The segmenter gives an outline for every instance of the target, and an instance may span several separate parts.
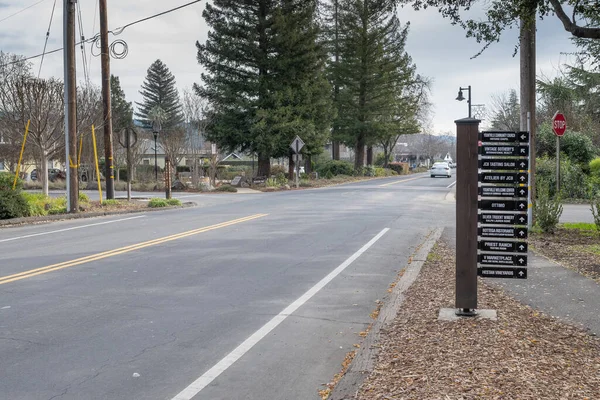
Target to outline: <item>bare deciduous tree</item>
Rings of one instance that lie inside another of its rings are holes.
[[[28,138],[36,149],[35,153],[39,157],[41,172],[39,176],[43,185],[43,192],[48,195],[48,161],[54,159],[60,159],[64,152],[65,144],[63,137],[64,102],[63,97],[64,87],[63,83],[55,79],[38,79],[28,76],[20,76],[13,79],[8,79],[3,83],[0,95],[0,110],[3,115],[3,119],[11,131],[17,132],[25,126],[30,119],[29,134]]]

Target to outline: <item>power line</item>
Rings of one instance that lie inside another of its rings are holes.
[[[165,15],[200,2],[201,0],[196,0],[185,4],[165,11],[130,23],[118,28],[113,31],[108,31],[114,35],[119,35],[127,28],[134,25]],[[63,48],[59,48],[47,52],[25,58],[21,58],[17,61],[15,61],[1,65],[0,64],[0,68],[8,66],[22,62],[38,58],[47,55],[59,52],[63,50]],[[92,43],[98,41],[101,35],[97,34],[89,39],[76,43],[76,45],[80,45],[83,43]]]
[[[81,40],[81,44],[80,46],[82,54],[82,61],[84,73],[85,82],[89,82],[89,76],[87,66],[87,58],[84,45],[85,41],[85,36],[83,26],[80,2],[76,2],[77,12],[77,17],[80,36]]]
[[[0,22],[2,22],[11,18],[23,12],[40,4],[43,2],[47,1],[45,0],[41,0],[29,6],[28,6],[23,9],[8,16],[2,19],[0,19]]]
[[[46,35],[42,56],[38,73],[38,79],[40,77],[44,59],[49,38],[54,14],[55,10],[56,2],[56,0],[54,0],[52,11],[48,28]]]
[[[95,32],[96,26],[96,22],[98,14],[99,7],[99,3],[96,3],[96,7],[95,5],[94,10],[93,27],[92,32]],[[88,71],[92,70],[91,69],[92,62],[93,56],[92,58],[93,53],[91,49],[90,50],[90,56],[89,60]]]

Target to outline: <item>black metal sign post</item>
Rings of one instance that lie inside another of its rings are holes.
[[[529,132],[519,132],[487,131],[479,133],[478,188],[478,251],[477,260],[479,276],[491,278],[504,278],[527,279],[527,245],[528,227],[529,164]]]

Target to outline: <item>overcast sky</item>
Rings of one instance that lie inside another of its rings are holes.
[[[473,103],[490,105],[491,96],[519,88],[519,58],[513,56],[518,34],[516,30],[505,32],[501,42],[493,45],[478,58],[471,59],[482,47],[472,39],[467,39],[462,28],[452,25],[433,9],[417,12],[405,7],[398,12],[402,23],[411,22],[407,50],[417,65],[419,74],[433,78],[432,99],[434,104],[433,127],[435,133],[454,132],[454,120],[467,116],[467,103],[455,101],[459,86],[472,86]],[[205,42],[207,35],[207,27],[201,15],[206,3],[201,2],[187,8],[128,28],[119,36],[110,36],[111,42],[117,39],[126,40],[130,52],[124,60],[111,60],[111,72],[119,77],[129,101],[140,101],[139,90],[150,64],[160,57],[175,75],[180,90],[200,81],[201,68],[196,61],[195,40]],[[0,0],[0,50],[30,56],[41,53],[55,0]],[[555,76],[559,67],[569,59],[561,54],[574,51],[569,37],[555,17],[550,17],[538,24],[538,75]],[[114,30],[129,23],[190,1],[188,0],[166,1],[162,0],[108,1],[110,30]],[[79,0],[85,37],[89,38],[98,32],[97,0]],[[57,0],[47,50],[62,48],[62,0]],[[62,51],[45,57],[41,77],[55,76],[63,79]],[[90,79],[100,85],[100,58],[90,56],[90,45],[86,47],[88,63],[91,59]],[[81,51],[77,51],[79,80],[84,78]],[[13,17],[2,20],[30,5],[35,5]],[[37,59],[32,61],[36,74],[41,62]]]

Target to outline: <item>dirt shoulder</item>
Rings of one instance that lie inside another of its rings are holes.
[[[437,321],[440,308],[452,308],[454,303],[454,251],[441,240],[430,255],[415,283],[407,291],[401,308],[395,319],[380,333],[379,354],[370,373],[354,397],[344,397],[353,400],[449,399],[600,399],[600,341],[577,328],[560,322],[519,303],[499,289],[479,280],[479,308],[497,309],[499,320],[464,319],[454,322]]]
[[[553,234],[548,233],[544,234],[540,233],[531,235],[529,239],[530,247],[537,253],[554,260],[560,264],[576,271],[594,280],[600,284],[600,236],[597,232],[572,229],[567,229],[559,227]]]

